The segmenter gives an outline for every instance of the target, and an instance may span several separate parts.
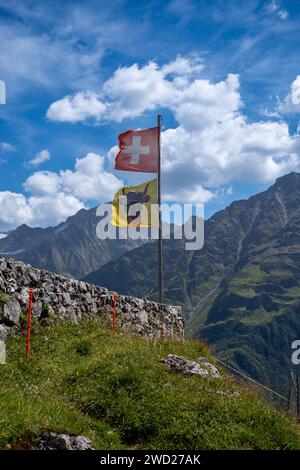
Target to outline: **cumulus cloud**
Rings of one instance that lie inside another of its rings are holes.
[[[42,226],[52,224],[50,225],[55,225],[64,220],[75,213],[79,210],[86,207],[84,203],[72,195],[61,192],[57,192],[59,193],[40,196],[32,196],[28,198],[27,203],[32,212],[32,216],[27,223],[30,225],[37,225]]]
[[[89,153],[83,158],[76,160],[74,170],[63,170],[58,173],[47,171],[42,171],[36,172],[25,181],[24,186],[26,191],[38,196],[47,195],[52,195],[61,192],[65,194],[71,195],[82,201],[107,201],[112,198],[115,192],[121,187],[122,183],[117,177],[104,169],[104,157],[94,153]]]
[[[170,196],[179,194],[183,202],[206,202],[197,189],[198,183],[207,188],[219,188],[223,185],[238,181],[243,182],[270,182],[279,176],[290,171],[300,169],[297,147],[299,143],[299,137],[290,137],[287,124],[268,122],[248,123],[244,116],[238,115],[224,122],[215,121],[211,126],[201,128],[198,132],[188,130],[182,126],[163,132],[162,139],[163,168],[164,182]],[[189,199],[185,200],[187,187],[190,191]]]
[[[72,215],[86,206],[72,195],[67,195],[62,192],[50,195],[43,195],[26,197],[25,195],[8,191],[0,192],[0,219],[2,229],[7,230],[25,223],[31,226],[55,225]]]
[[[119,122],[128,117],[136,117],[148,110],[153,110],[159,106],[168,106],[187,84],[189,79],[203,70],[203,65],[197,54],[186,57],[177,56],[175,60],[161,67],[154,60],[143,66],[135,64],[128,67],[121,67],[115,71],[111,78],[104,83],[98,95],[90,92],[79,92],[72,96],[67,96],[51,104],[47,112],[47,117],[52,120],[70,122],[86,121],[92,119],[105,121],[109,120]]]
[[[72,96],[67,96],[51,104],[47,112],[47,118],[54,121],[69,122],[75,123],[76,122],[85,121],[89,119],[94,119],[98,121],[102,118],[106,109],[106,105],[100,101],[97,95],[91,92],[79,92]]]
[[[83,208],[87,207],[87,201],[93,201],[98,202],[111,200],[114,193],[122,186],[122,182],[112,174],[104,170],[104,157],[90,152],[85,157],[76,160],[74,170],[64,170],[57,173],[49,171],[37,171],[30,175],[24,183],[25,194],[6,191],[0,192],[0,222],[2,230],[13,228],[23,223],[33,226],[55,225]]]
[[[33,214],[31,209],[26,198],[23,194],[11,192],[12,191],[2,191],[0,194],[0,217],[2,230],[3,229],[11,228],[28,221],[32,218]]]
[[[289,94],[286,97],[283,102],[279,104],[278,111],[284,114],[285,113],[299,113],[300,111],[300,75],[298,75],[291,85],[291,89]]]
[[[163,185],[166,197],[183,202],[206,202],[219,194],[222,186],[237,182],[270,182],[285,173],[299,170],[300,134],[290,134],[287,122],[269,119],[260,121],[250,121],[244,113],[244,106],[240,91],[240,77],[235,74],[230,74],[222,80],[215,83],[202,77],[203,64],[197,56],[179,57],[161,67],[153,61],[143,66],[137,64],[119,68],[104,84],[99,94],[106,104],[106,108],[102,116],[104,120],[121,121],[129,117],[136,117],[159,108],[166,108],[171,111],[178,125],[174,128],[165,130],[162,134]],[[298,109],[300,101],[300,79],[297,77],[285,102],[285,109]],[[113,147],[108,153],[108,158],[111,163],[117,150]]]
[[[58,174],[54,172],[46,171],[39,171],[34,173],[28,177],[24,184],[24,188],[27,192],[31,192],[40,195],[48,195],[58,193],[60,185],[59,182],[60,179]]]
[[[215,84],[211,83],[207,80],[199,79],[187,84],[180,90],[170,106],[178,122],[188,131],[197,131],[208,127],[217,121],[223,123],[233,118],[235,114],[242,105],[239,92],[239,75],[229,74],[225,80]]]
[[[31,166],[37,166],[42,163],[49,160],[51,156],[49,151],[46,148],[35,155],[35,157],[28,162],[28,165]]]

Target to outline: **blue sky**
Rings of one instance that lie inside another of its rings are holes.
[[[300,68],[299,61],[300,39],[300,2],[291,0],[249,1],[220,0],[124,1],[13,1],[7,2],[0,0],[0,35],[1,47],[0,80],[5,81],[7,89],[6,104],[0,107],[0,230],[7,230],[25,222],[33,226],[55,224],[83,207],[89,207],[110,199],[119,185],[134,183],[152,176],[113,171],[113,158],[118,134],[124,130],[154,126],[157,112],[161,112],[164,120],[163,145],[163,191],[167,201],[204,202],[206,217],[235,200],[246,197],[268,187],[277,177],[290,171],[299,171],[299,156]]]

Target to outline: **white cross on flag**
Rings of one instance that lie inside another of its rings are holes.
[[[154,173],[158,171],[158,137],[159,127],[140,130],[131,130],[119,135],[119,146],[120,150],[116,156],[115,165],[115,169],[126,171]]]

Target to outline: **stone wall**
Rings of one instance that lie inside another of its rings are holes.
[[[26,312],[28,308],[29,288],[33,288],[33,308],[32,313],[34,321],[45,322],[55,319],[61,319],[66,321],[75,322],[85,316],[100,316],[108,325],[112,325],[113,299],[114,295],[105,288],[85,283],[77,280],[71,279],[43,270],[33,268],[29,265],[10,259],[0,257],[0,339],[6,340],[8,336],[19,328],[22,312]],[[118,330],[130,332],[149,338],[165,337],[182,338],[184,334],[184,324],[181,312],[181,307],[165,305],[161,305],[151,301],[125,296],[117,295],[117,304],[116,313]]]

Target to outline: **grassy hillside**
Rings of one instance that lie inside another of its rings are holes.
[[[285,416],[280,414],[248,390],[239,388],[241,394],[238,399],[216,392],[237,390],[237,386],[226,376],[222,380],[187,377],[167,371],[165,365],[158,362],[170,352],[194,359],[202,355],[210,356],[207,348],[198,341],[178,343],[167,340],[150,341],[127,335],[115,336],[96,320],[86,320],[77,325],[62,324],[58,326],[37,327],[32,334],[32,354],[29,362],[24,361],[24,335],[15,336],[8,344],[7,364],[0,367],[0,448],[20,447],[20,441],[29,442],[32,436],[42,428],[65,431],[69,433],[82,434],[91,439],[97,449],[289,449],[300,448],[300,437],[299,428]]]

